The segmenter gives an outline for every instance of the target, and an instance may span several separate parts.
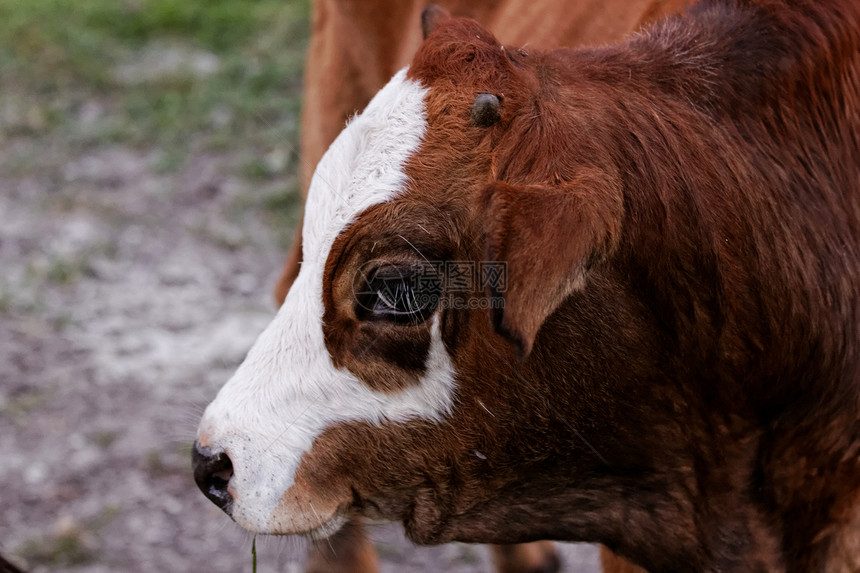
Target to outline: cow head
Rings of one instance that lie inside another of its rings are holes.
[[[589,274],[615,249],[623,212],[620,185],[605,151],[571,135],[587,129],[591,117],[553,98],[556,81],[526,52],[503,48],[491,34],[469,19],[439,21],[408,69],[400,71],[341,133],[321,161],[311,183],[303,226],[303,266],[280,311],[202,417],[195,454],[195,475],[204,492],[242,526],[258,533],[330,535],[353,513],[404,521],[412,538],[429,543],[454,539],[503,542],[543,536],[527,519],[501,529],[493,523],[528,514],[533,501],[544,496],[560,459],[577,459],[583,473],[605,461],[587,434],[600,431],[594,414],[603,399],[594,372],[601,369],[587,349],[598,311],[584,312],[579,325],[548,323],[560,304],[589,283]],[[572,380],[583,378],[577,394],[553,387],[560,373]],[[571,347],[584,365],[571,361]]]

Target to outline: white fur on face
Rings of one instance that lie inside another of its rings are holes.
[[[325,429],[339,422],[360,421],[377,424],[387,421],[400,422],[412,419],[439,420],[452,411],[455,371],[442,343],[438,316],[433,318],[431,345],[421,383],[396,393],[381,393],[370,389],[348,371],[335,368],[324,343],[322,327],[323,308],[322,295],[324,265],[334,240],[357,215],[372,205],[393,200],[405,187],[404,164],[419,146],[426,126],[424,97],[427,89],[407,78],[403,69],[381,90],[364,111],[347,126],[320,161],[310,187],[303,230],[303,259],[301,271],[275,319],[257,340],[242,365],[206,409],[197,436],[216,452],[226,451],[232,462],[234,474],[229,484],[234,497],[232,516],[241,526],[256,532],[300,533],[333,519],[331,515],[320,516],[320,523],[308,524],[307,519],[273,515],[279,500],[292,485],[301,458]]]

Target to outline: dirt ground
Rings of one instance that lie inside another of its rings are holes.
[[[233,175],[236,158],[228,151],[190,156],[179,170],[164,171],[160,154],[111,145],[82,150],[27,137],[3,141],[0,204],[0,480],[4,484],[0,514],[0,552],[33,572],[174,571],[251,571],[251,539],[198,492],[190,476],[189,450],[199,414],[240,361],[275,310],[270,294],[283,254],[258,185]],[[489,571],[487,548],[456,544],[438,548],[415,548],[404,540],[399,525],[371,528],[385,571]],[[259,571],[301,571],[305,542],[292,539],[258,539]],[[565,571],[595,571],[596,549],[589,545],[565,548]],[[17,175],[10,162],[36,157],[37,168]]]

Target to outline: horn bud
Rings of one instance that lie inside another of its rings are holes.
[[[477,96],[473,104],[471,112],[471,117],[473,124],[479,127],[490,127],[501,119],[500,110],[500,100],[498,96],[487,92],[483,92]]]

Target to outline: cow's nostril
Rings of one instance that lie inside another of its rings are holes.
[[[228,456],[223,452],[215,454],[208,448],[202,447],[195,442],[192,452],[192,465],[195,481],[205,496],[222,509],[229,514],[231,509],[233,499],[228,490],[229,481],[233,474],[232,464]]]

